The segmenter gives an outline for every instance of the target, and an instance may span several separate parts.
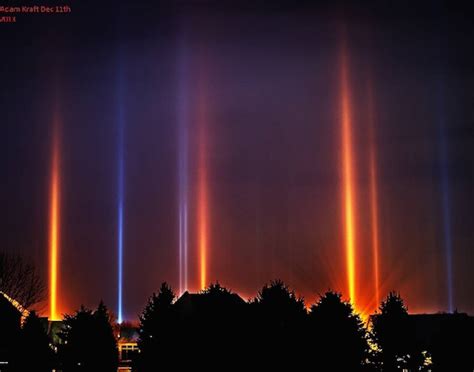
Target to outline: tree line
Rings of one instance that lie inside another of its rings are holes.
[[[423,333],[423,321],[410,315],[400,295],[394,292],[390,293],[381,304],[378,312],[365,321],[354,310],[351,304],[343,299],[340,293],[327,291],[308,309],[300,298],[281,281],[277,280],[264,286],[253,300],[244,301],[238,295],[216,283],[197,294],[184,293],[179,299],[166,282],[150,298],[139,318],[138,333],[139,352],[133,359],[133,371],[155,371],[175,369],[190,365],[194,368],[246,369],[269,370],[274,368],[294,370],[306,369],[321,371],[473,371],[474,365],[471,356],[472,349],[473,319],[462,314],[449,314],[449,325]],[[64,317],[57,340],[50,339],[44,325],[33,311],[20,327],[10,329],[8,337],[0,337],[0,360],[8,359],[8,366],[0,370],[19,371],[117,371],[118,353],[113,318],[102,301],[95,311],[82,307],[75,313]],[[0,311],[0,318],[5,317],[5,312]]]

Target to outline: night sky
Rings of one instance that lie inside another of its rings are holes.
[[[95,306],[101,298],[117,314],[118,271],[118,201],[123,200],[123,317],[134,321],[152,292],[165,280],[180,291],[180,246],[183,194],[187,212],[188,290],[200,290],[200,225],[205,207],[207,228],[207,282],[216,280],[247,298],[272,279],[281,278],[309,303],[328,288],[348,294],[345,259],[341,165],[341,50],[346,54],[351,116],[355,199],[357,308],[361,311],[375,310],[372,239],[370,157],[375,148],[380,293],[399,290],[412,312],[463,311],[474,314],[474,194],[474,93],[473,14],[458,4],[429,1],[320,2],[306,1],[137,1],[95,2],[71,0],[72,14],[23,16],[16,24],[0,24],[1,56],[1,218],[0,248],[4,251],[19,252],[34,260],[48,284],[51,162],[55,138],[59,151],[59,225],[58,308],[61,313],[74,311],[81,304]],[[47,315],[48,299],[38,307]]]

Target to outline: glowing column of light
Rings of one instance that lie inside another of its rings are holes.
[[[452,256],[452,239],[450,195],[448,156],[448,151],[445,132],[446,121],[445,119],[444,104],[443,85],[440,81],[438,91],[438,117],[439,155],[442,198],[443,219],[444,241],[446,273],[447,281],[448,309],[451,314],[454,310],[453,289]]]
[[[187,213],[188,206],[186,201],[182,201],[180,204],[179,217],[179,233],[180,255],[180,292],[181,294],[188,290],[188,260],[187,253],[188,249],[187,236],[188,236]]]
[[[124,231],[124,175],[125,171],[124,158],[124,146],[125,124],[125,115],[123,101],[124,88],[123,65],[123,61],[119,58],[117,85],[117,170],[117,320],[119,324],[123,322],[123,279]]]
[[[371,232],[373,264],[374,280],[375,298],[376,306],[380,305],[380,290],[379,267],[379,237],[378,214],[378,196],[377,169],[376,158],[377,154],[376,150],[374,110],[374,101],[372,84],[369,81],[368,92],[369,127],[369,140],[370,144],[369,151],[369,167],[370,189],[371,220],[372,230]]]
[[[179,81],[177,106],[178,118],[178,183],[179,193],[178,198],[179,226],[179,286],[181,294],[188,290],[188,285],[188,123],[189,119],[188,112],[188,88],[187,84],[188,83],[186,46],[182,43],[179,50],[178,81]]]
[[[117,220],[118,226],[117,238],[118,240],[117,244],[118,248],[118,285],[117,302],[118,324],[122,323],[123,319],[123,201],[119,195],[118,202],[118,222]]]
[[[201,163],[199,171],[199,218],[199,251],[200,273],[200,288],[203,289],[207,286],[207,266],[208,234],[208,230],[207,189],[206,174],[207,172],[205,164]],[[200,154],[204,151],[201,148],[199,157],[201,161],[204,156]]]
[[[437,102],[436,102],[438,118],[438,155],[441,189],[442,218],[443,226],[443,246],[444,244],[447,296],[447,306],[450,313],[454,312],[454,294],[453,271],[453,249],[452,226],[451,215],[452,211],[451,204],[451,200],[449,162],[449,150],[446,132],[447,123],[446,118],[446,87],[445,78],[447,71],[447,52],[448,48],[446,44],[447,40],[444,36],[447,32],[447,25],[444,17],[437,17],[440,21],[437,26],[438,34],[438,54],[437,59],[439,66],[440,73],[437,82]],[[436,13],[442,16],[444,9],[441,4],[434,3]]]
[[[204,87],[204,82],[201,78],[198,94],[198,124],[199,132],[198,155],[198,234],[199,256],[200,288],[204,289],[207,284],[208,256],[208,227],[209,221],[208,202],[208,179],[207,156],[207,125],[208,117]]]
[[[59,125],[59,113],[55,108],[53,120],[53,132],[52,151],[51,168],[50,191],[50,212],[49,251],[49,300],[50,310],[49,314],[50,320],[59,320],[58,303],[58,281],[59,251],[60,229],[59,221],[60,219],[60,180]]]
[[[342,189],[343,197],[343,217],[344,233],[346,253],[346,267],[349,296],[351,303],[355,305],[356,301],[356,259],[355,214],[355,188],[353,170],[353,165],[352,131],[349,83],[348,62],[346,47],[344,43],[341,50],[340,81],[341,97],[341,108],[342,112],[341,121],[342,161],[342,177],[343,185]]]

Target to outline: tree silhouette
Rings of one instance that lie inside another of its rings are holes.
[[[254,334],[251,339],[256,356],[255,360],[260,360],[263,368],[275,368],[282,365],[282,363],[293,363],[297,360],[295,356],[300,354],[304,346],[304,338],[303,336],[307,314],[303,299],[298,297],[280,280],[274,280],[269,285],[265,285],[259,292],[257,296],[251,304]],[[262,354],[267,356],[266,360],[260,357]]]
[[[207,288],[199,293],[192,294],[185,292],[180,298],[175,301],[175,295],[167,284],[163,283],[158,294],[153,294],[140,317],[139,341],[140,353],[136,367],[138,371],[153,371],[170,368],[185,355],[187,359],[192,360],[194,368],[203,367],[210,368],[220,366],[222,355],[234,356],[233,361],[234,366],[242,360],[242,352],[247,346],[244,342],[248,325],[245,321],[247,304],[238,295],[223,287],[218,283],[212,284]]]
[[[35,312],[31,312],[25,320],[22,328],[20,332],[17,348],[16,357],[14,363],[14,370],[19,371],[51,371],[54,357],[52,348],[50,346],[50,340],[40,319]]]
[[[24,308],[28,308],[44,299],[45,291],[45,285],[35,266],[18,254],[13,254],[4,252],[0,252],[0,291],[6,294],[11,298],[19,302]]]
[[[359,315],[354,312],[352,305],[348,302],[342,301],[342,294],[329,291],[320,297],[319,301],[311,307],[309,316],[310,328],[315,338],[315,343],[309,347],[316,347],[318,358],[315,362],[316,366],[321,367],[325,367],[321,370],[348,371],[359,371],[363,369],[363,364],[368,353],[369,348],[366,335],[366,331]]]
[[[235,310],[244,311],[242,306],[244,303],[239,296],[218,283],[212,283],[204,290],[200,293],[201,303],[202,304],[200,312],[207,317],[214,319],[219,318],[222,322],[227,320],[222,318],[231,315],[235,315]]]
[[[176,322],[176,318],[173,307],[173,303],[176,297],[170,286],[165,281],[161,286],[158,294],[153,293],[140,317],[139,336],[138,344],[140,351],[137,368],[141,371],[153,371],[157,369],[157,364],[166,367],[170,364],[166,363],[169,353],[174,350],[175,339],[177,330],[175,326]]]
[[[95,330],[94,337],[96,337],[101,348],[99,361],[103,371],[116,371],[118,360],[118,353],[116,341],[112,325],[112,320],[111,315],[103,302],[101,301],[98,306],[97,310],[93,314],[95,324]]]
[[[217,283],[211,283],[206,289],[196,296],[191,297],[193,312],[188,314],[181,302],[176,303],[177,309],[184,326],[184,333],[188,339],[194,340],[194,345],[200,345],[194,350],[194,354],[199,354],[205,363],[211,365],[216,362],[214,356],[219,355],[234,355],[234,367],[239,362],[242,355],[246,355],[247,323],[247,304],[236,294]],[[199,344],[203,340],[202,335],[206,335],[204,339],[206,342]],[[212,354],[208,350],[212,344]],[[214,341],[219,339],[219,343]]]
[[[281,280],[274,280],[269,285],[265,285],[259,292],[254,302],[258,310],[259,315],[264,316],[271,327],[281,329],[290,328],[304,319],[306,312],[303,298],[297,298],[294,292],[289,289]]]
[[[60,336],[63,342],[60,348],[60,357],[63,366],[62,370],[66,372],[75,371],[88,371],[95,370],[116,372],[118,363],[118,352],[112,327],[110,323],[110,316],[105,305],[101,302],[96,311],[92,311],[82,306],[74,315],[66,315],[64,319],[64,326]]]
[[[377,343],[381,349],[381,358],[384,371],[397,371],[401,368],[416,368],[422,365],[423,361],[421,350],[417,350],[413,331],[409,325],[409,321],[408,310],[399,294],[395,292],[390,292],[379,308],[380,313],[372,317],[373,334]]]

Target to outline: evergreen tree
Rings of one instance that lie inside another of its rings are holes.
[[[381,349],[381,358],[383,365],[383,370],[388,372],[400,370],[402,368],[418,368],[422,363],[422,359],[421,350],[416,350],[414,343],[414,336],[409,325],[409,321],[408,310],[399,294],[391,291],[379,308],[380,314],[375,315],[372,320],[374,338]]]
[[[253,343],[254,358],[260,365],[259,367],[267,369],[280,368],[281,365],[290,364],[295,368],[299,367],[294,363],[300,363],[302,358],[296,358],[297,355],[301,355],[305,345],[304,340],[304,333],[307,314],[305,307],[304,300],[300,298],[280,280],[275,280],[261,289],[257,296],[251,304],[251,314],[253,321],[249,342]]]
[[[314,364],[324,370],[345,371],[361,371],[364,367],[364,363],[369,351],[365,327],[359,315],[355,313],[352,305],[348,302],[342,301],[342,294],[329,291],[320,297],[319,301],[311,307],[309,316],[310,328],[315,337],[315,342],[308,347],[315,349],[317,357]]]
[[[53,351],[50,345],[50,340],[41,321],[35,312],[33,310],[26,319],[20,332],[19,341],[14,369],[18,371],[45,371],[51,372],[53,360]]]
[[[172,306],[176,296],[169,285],[165,282],[161,286],[158,294],[153,293],[140,317],[139,337],[138,344],[140,351],[138,366],[139,371],[155,371],[158,365],[163,365],[164,358],[169,357],[169,352],[174,351],[174,340],[177,331],[176,326],[176,317]]]
[[[64,327],[60,335],[63,341],[60,350],[60,358],[62,362],[64,372],[89,371],[94,370],[108,372],[116,372],[118,363],[118,353],[108,310],[101,301],[96,311],[92,311],[83,307],[73,315],[66,315],[64,322]]]

